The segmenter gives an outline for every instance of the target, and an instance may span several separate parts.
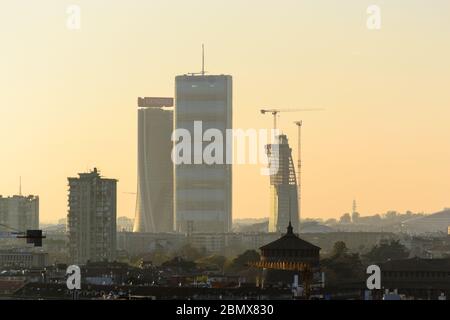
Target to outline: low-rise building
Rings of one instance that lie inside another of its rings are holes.
[[[5,268],[41,268],[45,267],[48,263],[48,253],[44,252],[22,251],[18,250],[2,250],[0,253],[0,267]]]
[[[430,299],[437,299],[443,292],[445,296],[450,296],[450,259],[429,259],[414,258],[402,260],[393,260],[380,264],[381,274],[381,281],[383,289],[396,290],[400,294],[415,298]]]

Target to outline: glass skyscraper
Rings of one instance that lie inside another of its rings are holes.
[[[226,148],[233,142],[227,140],[226,129],[232,129],[232,77],[228,75],[201,75],[184,75],[176,77],[175,129],[184,129],[190,132],[192,139],[192,146],[198,130],[194,130],[194,122],[201,125],[203,133],[209,129],[217,129],[223,135],[223,162],[218,164],[194,163],[194,157],[200,156],[210,142],[201,142],[200,154],[192,147],[191,162],[175,165],[175,183],[174,192],[175,227],[178,232],[227,232],[231,230],[232,220],[232,165],[226,163],[226,152],[232,148]]]
[[[174,230],[173,203],[173,163],[171,159],[172,144],[171,137],[173,129],[173,110],[167,108],[173,106],[173,98],[163,98],[147,97],[138,99],[138,181],[136,211],[133,232],[170,232]]]

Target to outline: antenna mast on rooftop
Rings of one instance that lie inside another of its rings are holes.
[[[187,73],[187,75],[194,76],[199,75],[203,76],[208,72],[205,69],[205,59],[204,44],[202,44],[202,68],[200,72],[195,72]]]

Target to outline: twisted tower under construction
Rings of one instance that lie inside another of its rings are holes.
[[[266,148],[267,155],[269,159],[269,163],[272,173],[270,176],[271,196],[271,211],[269,219],[269,232],[283,232],[290,221],[294,231],[299,232],[299,215],[297,179],[292,154],[292,150],[289,145],[288,139],[286,135],[282,134],[277,137],[277,143],[267,145]]]

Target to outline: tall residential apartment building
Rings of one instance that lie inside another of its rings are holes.
[[[175,129],[183,129],[188,131],[192,138],[192,150],[190,163],[175,164],[175,191],[174,195],[175,225],[177,231],[186,233],[199,232],[227,232],[231,230],[232,220],[232,165],[226,163],[227,148],[230,153],[232,141],[227,140],[226,129],[232,129],[232,77],[228,75],[184,75],[176,77]],[[202,153],[210,142],[195,143],[196,135],[202,135],[209,129],[217,129],[223,136],[223,162],[218,164],[208,164],[202,161]],[[197,128],[193,129],[196,122]]]
[[[102,178],[95,167],[94,170],[88,173],[80,173],[78,177],[68,178],[69,187],[68,212],[68,224],[69,250],[72,263],[84,264],[88,261],[114,261],[116,254],[116,226],[117,180]]]
[[[149,232],[153,233],[174,231],[173,202],[173,163],[171,159],[172,148],[173,144],[171,138],[173,127],[173,110],[166,108],[173,107],[173,98],[159,98],[148,97],[144,98],[138,98],[138,182],[135,218],[133,232]]]
[[[289,145],[288,139],[286,135],[279,135],[277,138],[277,143],[267,145],[266,149],[269,160],[269,165],[277,168],[270,177],[271,197],[271,211],[269,219],[269,232],[284,232],[290,220],[292,225],[294,232],[299,232],[298,192],[296,175],[292,155],[292,150]]]
[[[0,224],[8,226],[11,230],[12,229],[24,232],[27,230],[32,230],[39,229],[39,197],[30,195],[31,196],[27,196],[16,195],[11,197],[4,197],[0,196]],[[0,225],[0,231],[6,228]]]

